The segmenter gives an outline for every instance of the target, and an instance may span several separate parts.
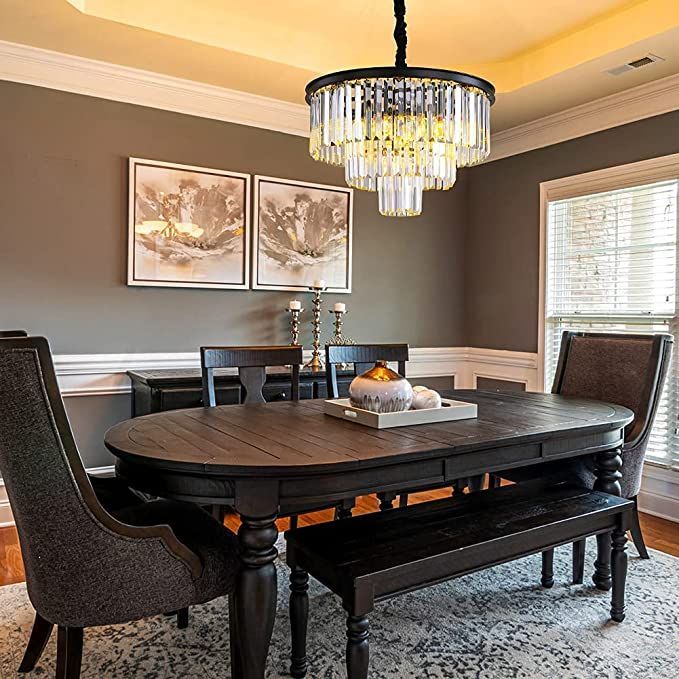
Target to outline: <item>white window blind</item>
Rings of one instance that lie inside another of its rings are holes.
[[[637,333],[670,332],[677,337],[677,204],[679,181],[675,179],[547,202],[544,359],[545,363],[545,388],[550,389],[556,367],[562,331],[566,329]],[[679,468],[679,394],[679,348],[676,347],[647,453],[649,461]]]

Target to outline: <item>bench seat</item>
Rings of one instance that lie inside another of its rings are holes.
[[[291,614],[294,618],[298,608],[295,596],[306,597],[305,578],[309,573],[340,597],[349,615],[349,636],[351,645],[352,627],[367,649],[367,615],[378,601],[597,534],[614,532],[613,551],[614,582],[612,618],[621,621],[624,616],[623,591],[624,586],[625,532],[633,501],[567,484],[548,487],[521,484],[465,495],[293,530],[286,533],[288,562],[291,567]],[[302,677],[306,668],[305,654],[293,654],[293,676]],[[293,648],[300,633],[300,625],[293,620]],[[549,584],[549,574],[543,573],[543,583]],[[368,676],[359,671],[349,677]]]

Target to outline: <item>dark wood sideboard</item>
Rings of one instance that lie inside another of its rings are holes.
[[[184,408],[198,407],[202,405],[201,376],[199,369],[167,369],[163,370],[127,371],[132,383],[132,416],[136,417],[158,412]],[[235,373],[216,370],[215,383],[218,406],[241,403],[242,388]],[[267,381],[263,389],[264,397],[269,401],[289,400],[291,384],[289,371],[283,368],[272,368],[267,371]],[[327,398],[326,376],[324,371],[301,370],[300,375],[300,399]],[[347,396],[349,385],[354,376],[352,371],[342,371],[337,373],[340,396]]]

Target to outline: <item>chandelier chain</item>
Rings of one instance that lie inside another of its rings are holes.
[[[394,0],[394,15],[396,19],[396,23],[393,35],[397,46],[395,64],[397,68],[403,68],[407,67],[406,58],[407,36],[405,16],[405,0]]]

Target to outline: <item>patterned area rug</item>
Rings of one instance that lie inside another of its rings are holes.
[[[589,585],[569,586],[570,549],[562,546],[555,558],[555,587],[548,591],[539,587],[540,557],[531,557],[388,601],[378,606],[371,618],[371,679],[396,679],[415,677],[438,679],[454,677],[492,679],[554,677],[562,679],[621,679],[648,677],[659,679],[675,677],[679,663],[679,559],[654,551],[650,562],[638,559],[634,547],[630,547],[627,618],[621,625],[608,621],[609,596]],[[158,617],[127,625],[86,630],[83,679],[163,679],[172,677],[209,679],[230,677],[227,601],[223,599],[192,609],[189,630],[177,631],[173,618]],[[345,618],[338,600],[316,583],[312,583],[309,633],[310,679],[339,679],[346,676],[343,663]],[[0,678],[15,677],[33,617],[24,585],[0,587]],[[286,676],[288,663],[287,582],[286,566],[280,565],[278,615],[269,661],[268,679]],[[54,676],[55,642],[53,638],[33,676]],[[592,572],[594,540],[589,540],[587,572]]]

